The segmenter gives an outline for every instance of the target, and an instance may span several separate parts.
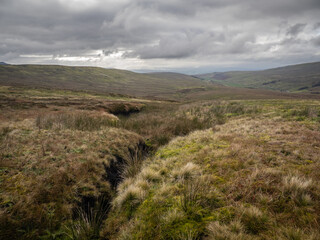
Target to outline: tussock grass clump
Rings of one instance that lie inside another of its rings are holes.
[[[285,176],[283,180],[283,187],[285,192],[293,193],[294,195],[298,195],[304,193],[309,189],[311,188],[313,183],[311,179],[307,179],[296,176]]]
[[[277,234],[278,238],[282,240],[316,240],[320,238],[320,234],[312,231],[310,232],[305,232],[298,228],[281,228],[279,232]]]
[[[188,163],[179,169],[174,170],[172,174],[173,178],[182,181],[186,181],[195,179],[196,176],[201,174],[200,167],[197,165],[191,162],[188,162]]]
[[[44,116],[38,116],[36,120],[36,126],[40,129],[59,129],[57,130],[66,129],[88,131],[98,130],[105,126],[116,126],[116,120],[105,116],[91,116],[87,114],[89,113],[83,112],[77,112],[75,113],[64,113],[52,114]]]
[[[312,198],[310,194],[313,191],[310,191],[313,186],[313,183],[311,179],[306,179],[302,177],[294,176],[290,175],[292,176],[287,176],[283,178],[283,186],[282,190],[284,195],[289,197],[299,206],[306,206],[312,204]]]
[[[268,229],[270,225],[270,220],[268,216],[256,207],[252,206],[248,207],[250,208],[244,209],[244,210],[241,217],[241,221],[245,227],[246,231],[249,233],[254,234],[258,234]]]
[[[175,208],[176,209],[171,209],[166,212],[162,217],[163,222],[166,224],[172,224],[172,223],[181,221],[185,216],[185,214],[184,212],[180,210]]]
[[[221,224],[220,222],[216,221],[211,223],[210,223],[207,228],[208,234],[208,240],[250,240],[255,238],[245,233],[245,229],[241,222],[237,221],[234,221],[229,224]]]
[[[130,217],[139,204],[143,201],[146,195],[146,191],[140,187],[132,185],[131,185],[115,198],[113,202],[114,206],[116,206],[120,208],[126,209],[127,213],[127,216]]]
[[[207,209],[213,209],[221,207],[223,203],[221,195],[208,181],[208,176],[204,175],[199,178],[184,180],[181,187],[179,191],[180,198],[179,205],[182,210],[189,215],[194,216],[201,216],[203,211]]]
[[[64,229],[63,234],[64,239],[75,239],[79,240],[94,239],[99,239],[99,235],[103,222],[106,218],[109,210],[110,204],[110,200],[104,196],[101,196],[97,201],[96,206],[84,206],[78,207],[75,211],[76,218],[71,220],[64,225]],[[51,237],[54,239],[56,237]]]
[[[129,148],[129,151],[124,158],[125,162],[121,168],[122,168],[120,177],[123,179],[131,178],[135,176],[140,172],[142,164],[142,159],[144,159],[148,152],[148,148],[149,147],[144,144],[140,144],[137,148],[133,149]]]
[[[148,182],[159,182],[161,180],[161,176],[160,176],[159,172],[156,171],[150,168],[146,169],[144,169],[142,170],[140,175],[142,179],[146,180]]]

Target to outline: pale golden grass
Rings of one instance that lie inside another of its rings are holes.
[[[145,168],[147,169],[142,169],[141,173],[139,175],[140,177],[148,182],[157,182],[161,180],[161,177],[158,171],[156,171],[151,168]]]
[[[207,239],[210,240],[249,240],[258,239],[245,233],[245,231],[244,227],[241,222],[237,221],[234,221],[229,224],[222,224],[217,221],[210,223],[207,227],[208,235],[209,235]]]
[[[182,211],[178,209],[170,209],[161,216],[163,224],[171,224],[178,221],[182,220],[185,215],[186,214]]]
[[[177,169],[173,170],[172,175],[173,178],[182,181],[195,179],[195,177],[201,175],[200,167],[197,165],[191,162],[188,162],[187,164],[182,167],[180,167]]]
[[[270,225],[271,225],[269,216],[268,216],[264,213],[258,208],[254,206],[250,206],[249,208],[242,208],[242,213],[240,219],[243,224],[244,224],[246,231],[252,234],[258,234],[269,229]]]
[[[275,234],[279,240],[316,240],[320,239],[320,235],[319,232],[311,231],[307,231],[305,232],[298,228],[291,228],[283,227],[279,229]]]
[[[313,183],[311,179],[306,179],[302,177],[294,176],[287,176],[283,178],[283,189],[285,192],[289,192],[294,194],[295,195],[302,194],[306,192],[312,187]]]
[[[102,127],[115,126],[119,119],[115,116],[111,114],[103,113],[99,114],[86,111],[74,111],[70,113],[64,112],[49,114],[43,116],[39,115],[36,120],[36,126],[40,129],[53,129],[58,130],[67,129],[89,131],[98,130],[102,128]]]
[[[146,196],[146,191],[140,187],[133,185],[131,185],[129,186],[115,198],[113,202],[114,206],[118,207],[122,207],[126,204],[133,208],[134,207],[143,201]]]

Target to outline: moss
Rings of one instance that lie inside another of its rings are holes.
[[[155,155],[161,158],[168,158],[173,157],[184,154],[190,154],[197,153],[205,146],[200,142],[192,142],[185,143],[182,141],[180,142],[178,142],[177,145],[175,145],[168,147],[164,147],[158,150]]]
[[[203,234],[205,227],[206,223],[205,218],[193,215],[183,214],[178,214],[174,204],[173,200],[167,199],[164,201],[160,201],[155,200],[151,195],[149,198],[145,200],[137,210],[136,213],[135,227],[131,229],[132,239],[175,239],[180,235],[182,239],[190,234],[196,239]],[[166,214],[170,214],[173,213],[173,216],[170,217]]]
[[[179,149],[162,149],[160,150],[155,154],[161,158],[166,158],[176,156],[180,154],[181,153]]]

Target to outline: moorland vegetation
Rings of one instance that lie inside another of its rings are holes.
[[[0,239],[212,239],[298,239],[320,239],[320,203],[319,175],[320,159],[320,102],[315,95],[301,95],[268,91],[229,88],[220,86],[206,89],[176,90],[167,101],[165,94],[157,98],[75,90],[2,86],[0,90],[0,184]]]

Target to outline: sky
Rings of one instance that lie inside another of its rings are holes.
[[[4,0],[0,0],[0,61],[15,64],[49,64],[89,66],[124,69],[141,72],[156,71],[170,71],[191,74],[219,71],[240,70],[256,70],[301,63],[320,61],[320,0],[166,0]]]

